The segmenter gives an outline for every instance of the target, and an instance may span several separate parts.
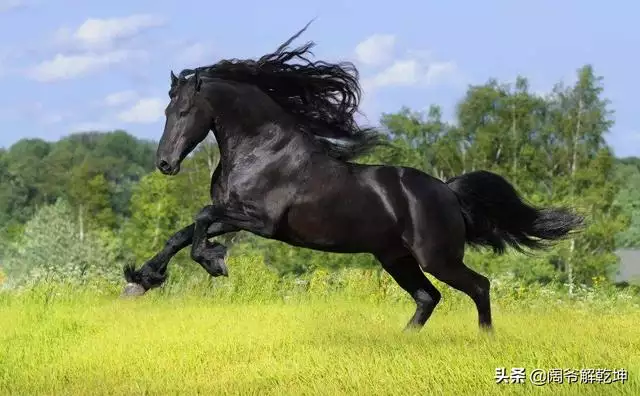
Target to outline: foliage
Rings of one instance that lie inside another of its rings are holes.
[[[620,190],[615,199],[615,204],[621,211],[629,216],[629,227],[622,232],[616,235],[616,242],[617,246],[627,248],[640,247],[640,158],[627,158],[619,161],[616,170],[616,177],[621,186]]]
[[[78,197],[74,192],[85,186],[89,176],[102,175],[109,186],[108,201],[118,215],[127,215],[128,187],[142,175],[152,170],[155,147],[152,143],[137,139],[122,130],[105,133],[92,132],[73,134],[54,143],[47,142],[40,139],[23,139],[13,145],[0,156],[0,228],[12,222],[24,224],[41,205],[54,203],[58,198],[64,198],[72,202]]]
[[[115,266],[118,262],[119,254],[118,241],[113,234],[104,231],[87,233],[81,241],[78,231],[78,226],[74,218],[72,209],[66,201],[60,199],[53,205],[42,207],[26,225],[22,237],[8,247],[3,263],[8,275],[8,283],[15,285],[32,284],[47,280],[78,282],[83,283],[93,278],[118,279],[120,275]]]

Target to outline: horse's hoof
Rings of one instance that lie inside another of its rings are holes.
[[[228,278],[228,268],[225,262],[224,257],[219,257],[209,262],[204,266],[207,271],[211,276],[216,277],[223,276]]]
[[[143,295],[146,291],[143,286],[140,285],[135,283],[128,283],[124,288],[122,294],[121,292],[121,297],[135,297]]]
[[[218,266],[215,269],[215,270],[210,271],[210,275],[214,277],[219,277],[221,276],[228,277],[228,270],[225,264],[222,265]]]
[[[224,262],[220,265],[221,269],[221,275],[225,277],[228,277],[228,269],[225,262],[223,261]]]

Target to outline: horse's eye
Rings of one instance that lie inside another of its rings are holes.
[[[182,110],[179,112],[179,116],[182,117],[186,116],[189,112],[188,110]]]

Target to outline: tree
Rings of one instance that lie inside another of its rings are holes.
[[[73,134],[53,143],[46,142],[40,139],[22,139],[1,154],[0,163],[0,229],[12,226],[11,224],[23,224],[34,214],[38,207],[55,202],[60,196],[69,199],[68,188],[72,183],[70,177],[79,173],[75,168],[90,162],[94,174],[102,174],[109,185],[109,200],[116,215],[122,217],[128,216],[128,203],[132,186],[140,177],[153,169],[153,164],[155,147],[153,143],[135,138],[123,131],[103,133],[94,132]]]
[[[120,254],[117,244],[110,238],[93,233],[86,234],[85,241],[81,241],[76,231],[77,225],[74,220],[73,210],[65,200],[58,200],[55,204],[42,207],[25,226],[24,232],[19,240],[11,244],[3,260],[9,283],[18,284],[43,280],[58,280],[83,282],[93,278],[100,278],[114,280],[119,279],[122,266],[118,261]]]
[[[640,158],[627,158],[618,161],[616,165],[616,179],[621,187],[615,199],[615,204],[621,212],[625,213],[628,217],[628,227],[616,236],[616,246],[619,248],[627,248],[640,247]]]
[[[0,218],[3,222],[0,227],[12,221],[23,222],[32,216],[38,206],[52,202],[47,190],[48,183],[46,170],[43,164],[43,160],[48,154],[50,150],[50,144],[40,139],[23,139],[14,144],[10,149],[3,154],[0,175],[3,188],[0,199]]]
[[[586,214],[589,225],[585,232],[572,239],[568,251],[564,256],[564,269],[570,290],[576,282],[589,283],[594,276],[608,275],[616,261],[613,252],[615,248],[615,235],[624,228],[624,220],[619,211],[613,204],[618,188],[614,174],[614,160],[613,155],[604,138],[613,123],[607,100],[602,98],[602,78],[595,75],[592,67],[588,65],[578,70],[578,80],[573,87],[566,88],[561,85],[556,86],[549,103],[551,126],[546,135],[547,140],[544,149],[552,159],[550,165],[553,172],[552,184],[556,202],[570,205],[579,209]]]
[[[104,175],[96,164],[89,160],[87,160],[80,165],[74,168],[69,178],[69,183],[65,193],[68,200],[77,210],[77,221],[79,228],[79,236],[82,241],[87,227],[96,228],[114,228],[116,225],[116,216],[112,209],[112,205],[110,201],[112,193],[111,188]]]

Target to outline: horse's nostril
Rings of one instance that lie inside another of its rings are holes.
[[[167,171],[170,170],[170,166],[168,162],[164,160],[160,160],[158,163],[158,168],[163,171]]]

